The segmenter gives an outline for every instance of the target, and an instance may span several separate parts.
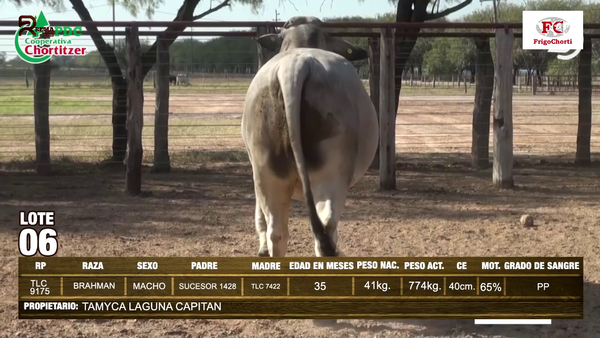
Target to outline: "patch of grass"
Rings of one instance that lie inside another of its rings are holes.
[[[110,114],[112,109],[112,90],[110,80],[104,76],[91,76],[87,77],[62,77],[52,79],[50,91],[50,114]],[[245,94],[252,79],[247,78],[230,78],[232,79],[192,77],[190,80],[191,86],[170,86],[171,95],[229,95],[233,94],[240,95]],[[25,87],[23,80],[7,79],[9,80],[0,80],[0,115],[24,115],[31,116],[33,111],[33,85],[31,81],[29,88]],[[468,84],[466,94],[463,86],[449,82],[438,82],[435,89],[428,83],[422,83],[416,80],[412,86],[408,83],[404,83],[402,89],[402,96],[437,96],[466,95],[471,96],[475,94],[475,85]],[[144,93],[147,100],[154,97],[155,91],[151,80],[144,82]],[[529,88],[524,87],[520,90],[515,85],[513,95],[518,96],[532,96]],[[558,92],[553,95],[577,95],[577,92]],[[550,95],[545,92],[539,92],[538,95]],[[369,91],[369,86],[365,83],[365,88]]]
[[[53,174],[93,173],[94,172],[110,170],[124,170],[125,166],[120,162],[113,161],[105,154],[99,153],[91,156],[83,157],[64,155],[52,156],[51,161]],[[202,151],[189,151],[171,152],[170,157],[172,166],[182,168],[200,165],[206,163],[240,163],[249,162],[248,154],[244,151],[235,150],[217,151],[208,150]],[[21,173],[35,173],[37,165],[34,157],[28,155],[24,155],[7,161],[0,157],[0,172]],[[142,166],[147,167],[153,166],[153,151],[144,151]]]
[[[249,160],[247,153],[248,152],[236,150],[216,151],[192,151],[176,152],[171,155],[172,162],[182,166],[189,165],[196,165],[202,163],[229,162],[248,162]]]
[[[169,150],[177,159],[187,163],[202,161],[217,162],[222,161],[239,162],[244,157],[235,151],[210,151],[214,149],[234,147],[238,149],[243,146],[240,133],[240,119],[216,118],[172,118],[169,123]],[[111,157],[112,129],[109,118],[85,117],[87,118],[63,118],[51,120],[51,153],[52,161],[60,163],[81,162],[92,163]],[[25,161],[35,158],[35,135],[31,120],[23,118],[6,119],[0,131],[0,162]],[[151,163],[153,159],[154,135],[154,116],[145,116],[145,123],[142,140],[145,150],[145,162]],[[175,155],[189,152],[189,155]]]
[[[112,128],[109,118],[87,117],[89,118],[67,118],[51,121],[51,140],[56,142],[67,141],[85,142],[89,140],[96,141],[100,139],[112,137]],[[219,136],[240,135],[240,119],[224,118],[172,118],[169,122],[169,135],[172,140],[184,137],[191,137],[206,136],[214,139]],[[31,121],[26,119],[6,119],[3,123],[3,128],[0,128],[0,140],[12,140],[16,141],[29,140],[33,141],[35,136]],[[154,116],[145,116],[143,138],[153,138],[154,132]]]
[[[93,114],[110,113],[111,109],[111,104],[110,100],[104,101],[95,101],[83,100],[79,97],[68,98],[53,96],[51,93],[49,102],[50,115],[57,114],[69,114],[73,115],[82,114]],[[0,115],[15,116],[29,116],[33,117],[33,111],[34,107],[33,100],[33,93],[29,96],[20,94],[12,96],[7,96],[0,94]]]
[[[4,160],[2,156],[0,156],[0,172],[18,172],[22,173],[35,171],[36,169],[35,158],[29,157],[31,156],[25,157],[16,158],[9,160]]]

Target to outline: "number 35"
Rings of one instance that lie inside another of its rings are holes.
[[[326,282],[315,282],[315,285],[314,290],[318,291],[322,291],[326,290]]]

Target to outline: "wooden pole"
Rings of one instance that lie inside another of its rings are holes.
[[[578,78],[579,98],[578,115],[577,146],[575,162],[577,165],[586,166],[591,165],[591,138],[592,116],[592,43],[590,37],[584,37],[584,42],[583,49],[579,55]]]
[[[155,118],[154,141],[154,159],[153,172],[169,172],[171,168],[168,147],[168,135],[169,105],[170,87],[169,83],[170,67],[169,49],[164,40],[158,37],[157,46],[157,61],[156,82],[157,86],[155,104]]]
[[[35,138],[36,160],[36,170],[39,175],[48,175],[52,171],[50,155],[50,138],[49,111],[51,68],[50,60],[42,63],[33,65],[34,77],[34,120]]]
[[[127,94],[128,100],[126,129],[128,137],[127,142],[127,149],[126,192],[134,196],[141,194],[141,172],[143,153],[142,141],[143,119],[143,82],[141,58],[141,48],[139,40],[138,26],[133,26],[126,31],[126,53],[128,65],[127,76]]]
[[[369,78],[370,96],[379,118],[380,88],[380,45],[379,38],[369,38],[369,59],[370,73]],[[370,168],[375,169],[379,169],[379,147],[378,147],[374,158]]]
[[[493,159],[493,183],[496,188],[506,189],[514,187],[513,172],[513,136],[512,107],[513,85],[512,87],[513,50],[514,32],[511,30],[503,30],[501,29],[496,31],[496,66],[495,70],[496,82],[495,90],[493,132],[494,136]]]
[[[395,93],[395,64],[394,37],[391,29],[384,29],[380,41],[380,100],[379,107],[380,111],[379,115],[380,135],[380,188],[384,190],[394,190],[396,187],[396,180],[395,173],[396,169],[395,156],[395,117],[396,117],[394,93]]]
[[[472,148],[471,152],[472,162],[472,166],[476,169],[484,169],[489,168],[490,163],[489,158],[489,142],[491,103],[492,99],[494,82],[494,68],[490,48],[489,38],[474,38],[474,43],[476,47],[476,84],[473,115],[472,122]]]

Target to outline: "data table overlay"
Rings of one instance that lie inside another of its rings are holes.
[[[124,318],[325,318],[336,319],[363,318],[418,318],[583,319],[583,257],[337,257],[333,258],[301,257],[268,258],[258,257],[19,257],[19,319]]]

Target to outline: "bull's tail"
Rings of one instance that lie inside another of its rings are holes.
[[[326,232],[323,224],[318,216],[311,188],[301,141],[301,108],[303,85],[310,72],[310,62],[301,56],[293,58],[293,62],[281,65],[277,73],[278,81],[281,89],[291,147],[294,156],[304,195],[304,198],[309,212],[311,228],[312,232],[319,244],[321,253],[326,257],[336,256],[336,251],[332,241]]]

